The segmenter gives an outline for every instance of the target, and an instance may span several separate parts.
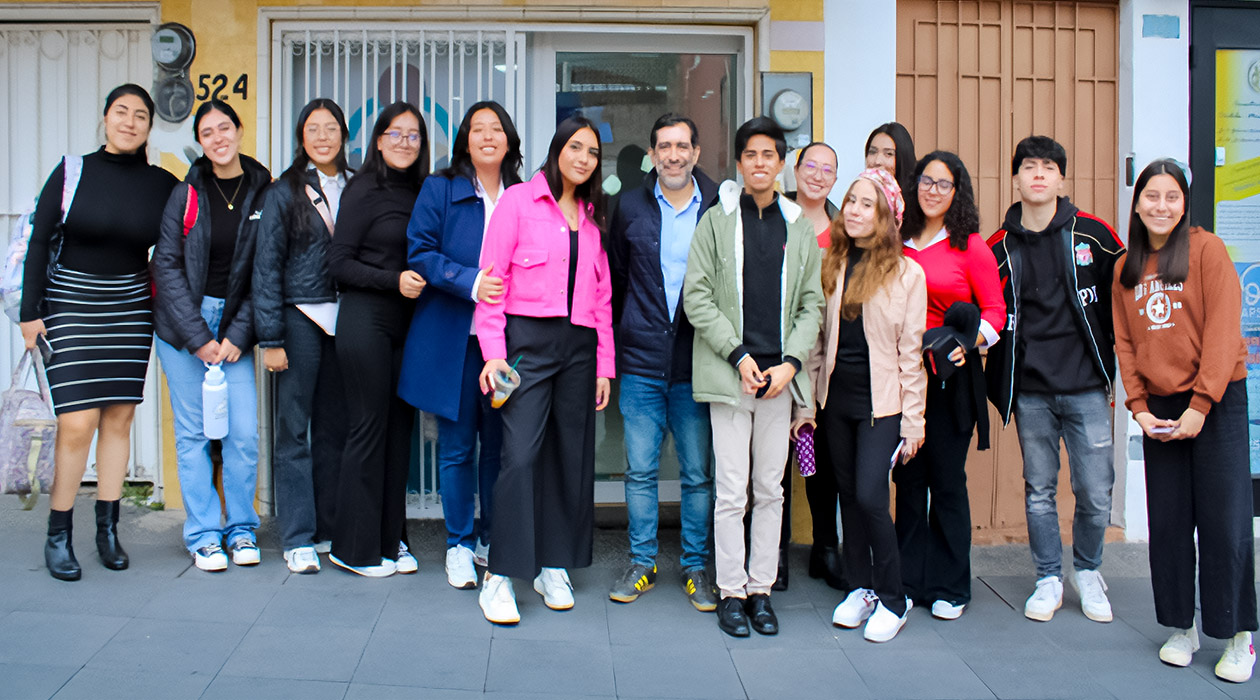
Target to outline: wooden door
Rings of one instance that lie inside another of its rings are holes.
[[[998,229],[1013,197],[1010,161],[1016,142],[1031,134],[1048,134],[1064,145],[1068,155],[1066,194],[1082,209],[1114,222],[1119,164],[1117,145],[1118,2],[1058,2],[898,0],[897,7],[897,118],[912,134],[919,157],[937,148],[958,152],[971,173],[984,236]],[[1026,541],[1021,457],[1013,423],[1004,430],[997,412],[990,408],[992,450],[976,452],[974,438],[967,468],[976,541]],[[1064,455],[1058,502],[1061,520],[1070,524],[1074,507]]]

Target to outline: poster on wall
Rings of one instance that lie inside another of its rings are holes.
[[[1230,50],[1216,51],[1216,86],[1214,223],[1216,232],[1226,244],[1238,270],[1243,292],[1242,330],[1248,353],[1247,358],[1251,467],[1253,476],[1260,476],[1260,50]]]

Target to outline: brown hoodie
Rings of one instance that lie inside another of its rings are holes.
[[[1148,410],[1147,397],[1152,394],[1164,396],[1193,391],[1189,406],[1206,415],[1222,397],[1228,383],[1246,378],[1246,353],[1241,335],[1241,289],[1237,273],[1223,242],[1215,235],[1197,226],[1189,230],[1189,272],[1184,283],[1166,284],[1155,278],[1158,255],[1149,255],[1142,279],[1134,288],[1124,288],[1119,280],[1125,257],[1117,261],[1112,289],[1114,327],[1120,372],[1128,397],[1125,404],[1134,414]]]

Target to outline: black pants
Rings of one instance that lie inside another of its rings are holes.
[[[905,613],[906,605],[896,531],[888,510],[889,494],[888,474],[890,459],[900,440],[901,414],[874,419],[853,419],[843,416],[841,411],[833,410],[824,415],[827,445],[839,500],[844,538],[843,562],[847,580],[853,587],[873,589],[885,607],[900,616]]]
[[[929,605],[938,599],[957,605],[966,604],[971,600],[970,550],[971,523],[965,466],[976,418],[959,420],[959,407],[969,405],[957,395],[962,391],[970,398],[969,373],[961,371],[954,374],[943,385],[939,379],[929,378],[925,415],[925,441],[915,458],[895,469],[892,475],[897,486],[895,508],[897,533],[901,554],[903,579],[907,593],[912,599]]]
[[[285,323],[284,344],[290,368],[276,374],[275,425],[273,468],[277,512],[283,548],[287,550],[332,538],[338,480],[346,433],[343,390],[333,340],[297,308],[287,305],[283,310]]]
[[[344,416],[348,431],[340,474],[332,552],[350,566],[376,566],[383,558],[395,560],[405,535],[405,502],[411,440],[416,410],[396,395],[405,341],[414,303],[398,295],[354,290],[343,293],[338,317],[336,351],[345,389]]]
[[[839,547],[839,540],[836,519],[838,496],[826,444],[826,430],[817,429],[814,436],[816,474],[804,479],[806,496],[810,509],[813,546],[818,547]],[[781,529],[780,548],[786,550],[792,538],[791,515],[791,498],[793,473],[791,456],[783,479],[784,513]],[[824,425],[824,409],[816,408],[816,422],[820,427]]]
[[[502,406],[503,454],[494,496],[489,570],[494,574],[532,579],[542,567],[577,568],[589,566],[592,560],[594,497],[594,442],[595,438],[596,330],[572,324],[566,317],[538,318],[508,315],[505,331],[509,363],[517,361],[521,384]]]
[[[1223,640],[1243,631],[1256,631],[1257,621],[1252,523],[1253,503],[1249,462],[1248,411],[1245,379],[1230,382],[1220,402],[1212,407],[1197,438],[1163,442],[1147,438],[1143,440],[1150,535],[1149,558],[1157,619],[1160,624],[1184,630],[1194,622],[1196,553],[1194,535],[1197,528],[1200,604],[1205,635]],[[1170,396],[1149,396],[1148,407],[1157,418],[1177,419],[1189,405],[1191,392]]]

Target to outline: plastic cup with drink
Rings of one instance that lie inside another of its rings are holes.
[[[493,392],[491,399],[491,406],[496,409],[500,408],[521,383],[521,377],[515,368],[522,356],[519,357],[507,371],[497,371],[492,374]]]

